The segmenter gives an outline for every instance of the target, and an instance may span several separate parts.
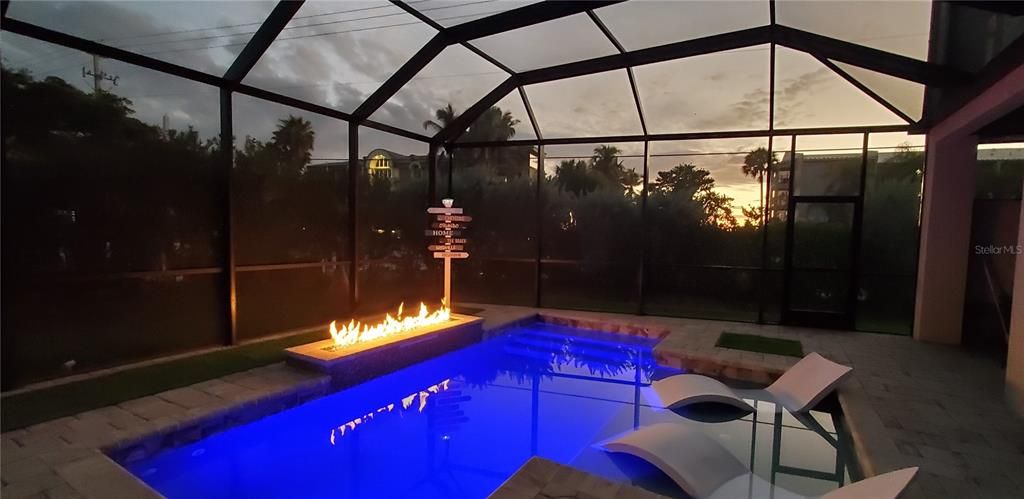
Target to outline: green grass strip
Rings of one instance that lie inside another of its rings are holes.
[[[804,356],[801,341],[768,337],[758,335],[723,332],[716,343],[717,347],[761,353],[781,355],[800,358]]]
[[[0,406],[0,422],[4,432],[181,387],[285,360],[284,348],[325,339],[323,330],[234,347],[125,370],[97,377],[4,397]]]

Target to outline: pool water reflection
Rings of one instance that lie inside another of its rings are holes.
[[[535,454],[616,480],[630,481],[668,495],[682,495],[664,475],[642,461],[627,456],[609,455],[593,448],[596,442],[638,426],[665,420],[682,420],[682,415],[649,407],[645,393],[651,381],[676,372],[657,367],[652,358],[650,340],[536,324],[513,329],[509,333],[402,370],[244,426],[238,427],[131,465],[129,469],[168,498],[224,498],[233,497],[470,498],[485,497]],[[705,408],[689,414],[709,433],[765,478],[795,492],[811,495],[823,493],[849,481],[839,438],[831,414],[816,412],[801,420],[767,402],[751,400],[759,410],[755,414],[714,412]],[[753,491],[755,496],[767,496],[767,491]]]

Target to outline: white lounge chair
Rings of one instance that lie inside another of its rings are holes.
[[[763,390],[777,403],[788,409],[792,413],[799,413],[809,410],[835,389],[851,372],[853,368],[832,362],[818,354],[812,352],[795,364],[773,383]],[[651,388],[660,400],[661,406],[670,410],[698,403],[711,402],[731,405],[749,411],[755,410],[736,392],[719,381],[706,376],[695,374],[680,374],[653,382]]]
[[[604,451],[630,454],[649,462],[665,473],[688,494],[696,499],[730,499],[760,497],[774,486],[752,472],[723,446],[702,432],[697,426],[683,422],[653,424],[598,444]],[[825,494],[821,499],[850,499],[855,498],[896,499],[915,475],[919,468],[913,467],[887,473],[850,484]],[[770,495],[776,499],[805,499],[805,497],[775,485]]]

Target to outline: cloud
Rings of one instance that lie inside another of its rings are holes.
[[[817,69],[802,73],[795,77],[783,79],[781,87],[776,89],[775,104],[775,113],[776,127],[784,127],[796,122],[800,119],[815,111],[814,107],[807,105],[810,97],[823,87],[833,83],[834,77],[828,68],[821,66]]]
[[[307,2],[293,21],[257,64],[245,82],[254,86],[343,111],[353,111],[433,36],[435,30],[422,23],[403,25],[414,18],[394,7],[383,5],[372,14],[340,14],[337,2]],[[222,74],[272,7],[272,3],[206,2],[202,10],[186,2],[12,2],[10,16],[88,38],[102,40],[212,74]],[[648,124],[652,133],[767,128],[768,114],[768,56],[764,46],[635,67]],[[548,137],[574,137],[640,133],[640,126],[625,71],[617,71],[527,87],[541,130]],[[508,76],[460,45],[449,47],[372,116],[374,120],[422,133],[422,121],[432,118],[434,110],[450,102],[462,112]],[[219,94],[214,88],[105,59],[100,69],[121,78],[111,90],[134,101],[138,119],[158,125],[167,114],[173,127],[195,126],[205,138],[219,133]],[[780,80],[776,98],[776,125],[801,124],[817,114],[834,114],[836,107],[851,116],[874,116],[854,102],[836,102],[832,95],[835,77],[814,60],[779,65]],[[347,123],[237,96],[234,118],[237,136],[269,137],[279,119],[295,113],[317,124],[317,155],[347,156]],[[92,57],[7,33],[2,34],[4,63],[23,63],[39,77],[56,75],[83,89],[89,89],[92,81],[81,77],[81,67],[91,67]],[[388,142],[387,148],[413,147],[403,139],[379,137],[374,142]],[[151,34],[240,24],[244,26],[157,36]],[[572,39],[571,29],[557,34]],[[528,128],[527,116],[515,116]],[[584,156],[592,146],[578,148]]]

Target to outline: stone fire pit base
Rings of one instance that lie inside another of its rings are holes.
[[[331,375],[334,388],[349,386],[391,372],[442,354],[481,341],[483,333],[483,319],[476,317],[452,313],[450,320],[444,323],[423,327],[402,335],[337,349],[330,339],[286,349],[289,364],[317,370]]]

